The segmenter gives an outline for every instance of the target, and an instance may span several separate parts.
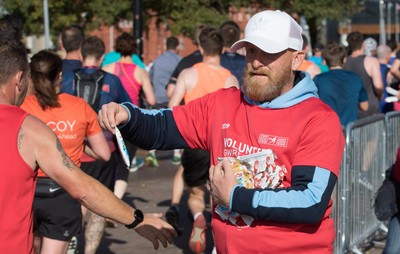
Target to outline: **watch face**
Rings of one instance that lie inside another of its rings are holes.
[[[138,222],[139,223],[143,221],[144,220],[144,216],[141,210],[135,210],[134,214],[135,218]]]

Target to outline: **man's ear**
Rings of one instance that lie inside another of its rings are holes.
[[[23,72],[21,71],[19,71],[14,75],[13,80],[13,81],[20,92],[22,89],[22,84],[21,80],[22,82],[22,78]]]
[[[199,48],[201,55],[204,55],[204,51],[202,47],[200,45]]]
[[[303,51],[297,51],[293,53],[292,68],[293,71],[297,70],[300,66],[304,60],[305,58],[305,52]]]

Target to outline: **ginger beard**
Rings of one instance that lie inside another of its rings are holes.
[[[249,63],[244,71],[243,83],[242,90],[245,96],[255,101],[262,102],[267,102],[271,101],[281,95],[283,88],[288,85],[291,81],[291,74],[292,70],[290,61],[282,63],[282,66],[277,66],[273,67],[274,70],[265,66],[261,67],[256,70]]]

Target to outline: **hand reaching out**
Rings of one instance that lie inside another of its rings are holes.
[[[162,214],[144,214],[144,221],[137,226],[134,230],[143,237],[149,240],[153,245],[156,250],[159,248],[159,243],[160,241],[164,248],[168,246],[168,242],[170,245],[178,234],[176,232],[170,224],[166,222],[161,219]]]

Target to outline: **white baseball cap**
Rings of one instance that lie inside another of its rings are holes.
[[[251,43],[265,52],[273,54],[278,53],[289,48],[296,50],[302,50],[303,43],[302,36],[302,28],[294,19],[285,12],[268,10],[257,13],[251,17],[246,26],[244,39],[239,40],[232,45],[231,50],[236,51],[245,46],[246,43]]]
[[[371,37],[369,37],[364,40],[364,44],[365,46],[364,51],[367,56],[372,56],[372,52],[370,51],[376,51],[377,49],[377,41]]]

